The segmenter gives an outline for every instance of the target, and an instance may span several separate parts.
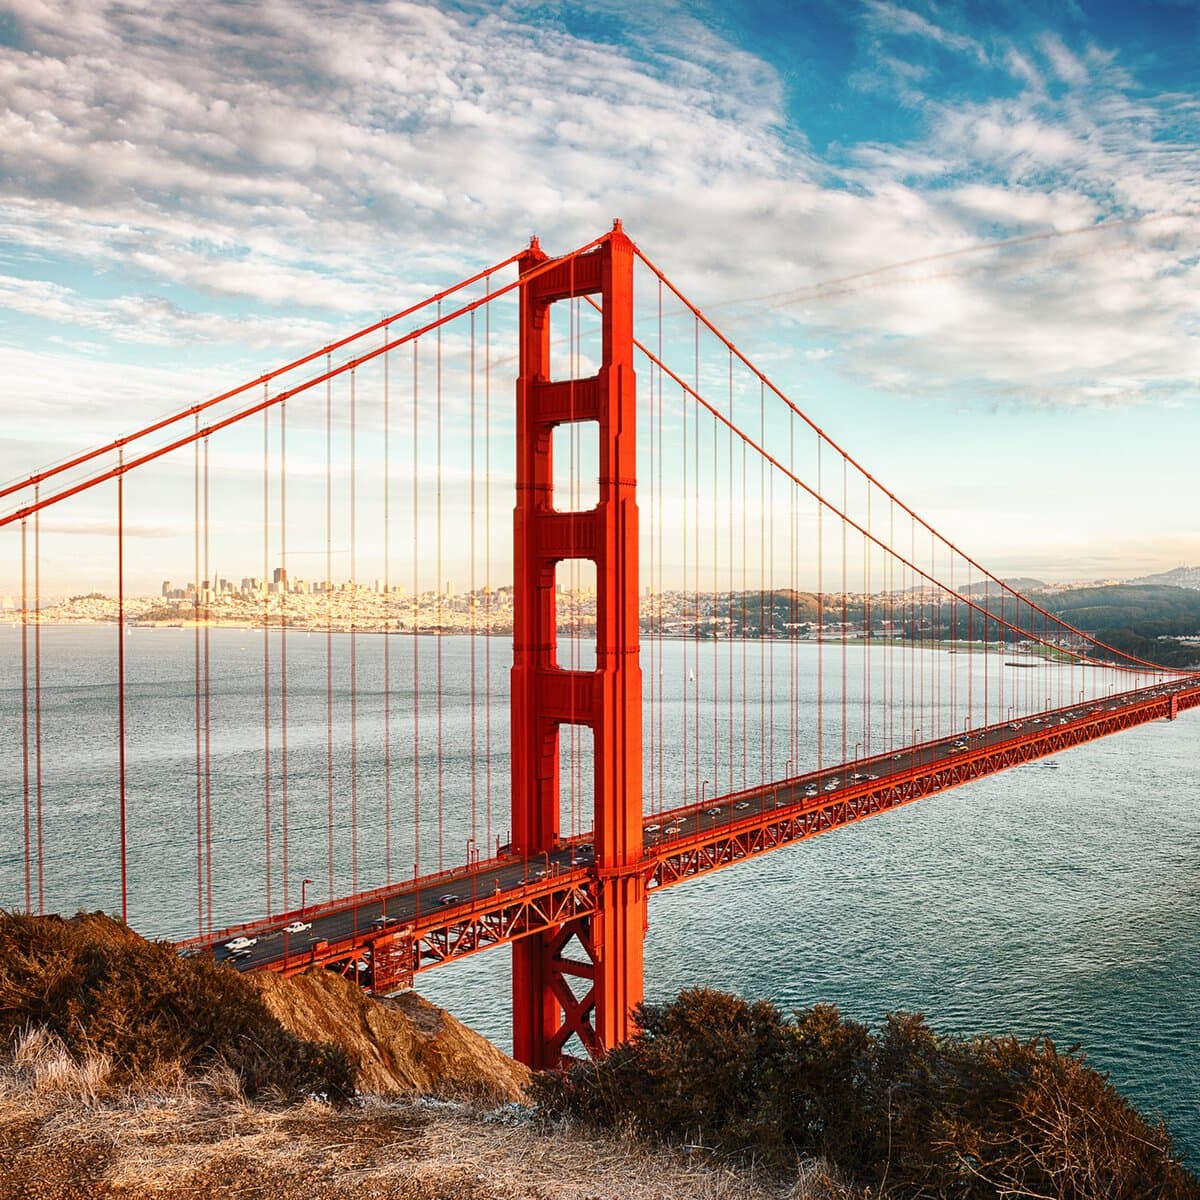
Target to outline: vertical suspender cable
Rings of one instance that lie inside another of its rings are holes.
[[[682,519],[681,553],[682,557],[681,601],[684,617],[684,628],[681,643],[682,664],[680,677],[682,692],[682,799],[686,804],[689,788],[689,768],[690,730],[688,724],[690,691],[688,678],[689,670],[689,644],[687,621],[690,581],[688,573],[689,563],[688,448],[687,444],[689,399],[685,391],[681,390],[681,445],[680,504]]]
[[[788,489],[789,497],[788,540],[789,620],[788,652],[789,656],[789,731],[788,748],[790,768],[785,772],[789,779],[798,773],[798,675],[796,650],[797,604],[797,576],[796,489],[793,483]],[[789,413],[789,448],[788,469],[794,478],[796,472],[795,453],[795,425],[793,416]]]
[[[817,564],[817,764],[818,773],[824,769],[824,673],[823,668],[824,652],[824,571],[823,567],[824,551],[824,505],[817,501],[817,541],[818,545]],[[822,459],[823,439],[817,438],[817,494],[823,497],[823,463]],[[789,414],[789,425],[792,418]]]
[[[204,658],[204,793],[205,819],[205,894],[207,931],[211,934],[213,923],[211,751],[211,651],[209,598],[205,597],[203,636]],[[204,579],[210,579],[209,545],[210,531],[209,508],[209,438],[205,436],[203,446],[203,541]]]
[[[842,571],[841,640],[841,668],[842,672],[841,693],[841,762],[848,762],[848,659],[848,636],[847,632],[848,620],[847,542],[848,532],[848,525],[844,515],[841,522],[841,567]],[[843,477],[842,510],[843,514],[848,513],[848,460],[843,454]]]
[[[25,912],[32,913],[31,816],[29,714],[28,626],[29,620],[27,578],[27,519],[21,519],[21,585],[22,607],[21,611],[22,627],[21,647],[22,663],[22,736],[24,819],[24,864]]]
[[[771,469],[768,474],[768,500],[767,504],[769,537],[769,587],[768,598],[770,606],[769,620],[770,640],[768,648],[769,660],[768,668],[769,674],[768,694],[770,698],[770,709],[768,739],[769,776],[773,781],[776,777],[775,740],[776,719],[775,714],[775,626],[776,622],[775,527],[775,507],[774,503],[775,471]]]
[[[741,451],[741,513],[742,519],[741,542],[741,637],[742,659],[741,669],[742,681],[742,760],[741,789],[745,790],[749,785],[748,765],[749,757],[748,698],[748,571],[748,524],[747,520],[748,498],[748,449],[743,439]]]
[[[383,407],[383,562],[385,621],[384,626],[384,760],[385,886],[391,884],[392,841],[391,814],[392,772],[391,752],[392,732],[391,701],[391,673],[392,609],[393,604],[390,571],[390,478],[391,474],[390,441],[390,352],[383,355],[384,384]],[[390,327],[385,325],[382,337],[386,345],[390,335]]]
[[[773,599],[769,613],[767,608],[769,593],[767,589],[766,558],[767,515],[766,500],[766,460],[760,454],[758,458],[759,478],[759,630],[760,646],[758,667],[759,679],[759,709],[760,719],[759,742],[760,769],[759,778],[760,785],[766,783],[768,776],[767,764],[770,752],[770,731],[773,725],[765,693],[766,667],[761,650],[762,639],[768,639],[768,654],[773,644]],[[765,386],[760,380],[760,445],[766,445],[765,422]]]
[[[198,437],[193,444],[194,479],[193,578],[192,586],[193,602],[195,720],[195,762],[197,897],[198,936],[204,933],[204,885],[203,792],[202,740],[201,735],[202,716],[200,606],[200,442]],[[198,414],[195,419],[195,429],[198,435],[199,419]]]
[[[271,740],[270,719],[271,715],[270,628],[270,599],[272,584],[269,556],[269,515],[270,499],[269,476],[269,427],[270,409],[263,408],[263,486],[262,495],[263,573],[264,577],[262,617],[263,647],[263,785],[264,807],[265,887],[266,915],[272,914],[271,792]],[[267,387],[264,383],[264,400]]]
[[[735,563],[734,544],[733,471],[734,462],[733,449],[734,400],[733,395],[733,358],[729,354],[729,407],[730,427],[726,430],[727,452],[727,503],[725,511],[728,523],[727,538],[728,561],[727,566],[728,592],[727,605],[728,616],[726,628],[728,673],[726,685],[728,690],[728,791],[734,791],[734,767],[735,755],[734,732],[734,649],[733,638],[735,603]],[[718,785],[714,779],[714,789]],[[744,673],[742,681],[744,692]],[[742,698],[744,711],[744,693]]]
[[[40,560],[40,509],[34,513],[34,608],[38,616],[34,626],[34,708],[35,712],[34,731],[34,783],[36,811],[36,848],[37,912],[44,915],[43,822],[42,721],[41,619]],[[40,496],[40,487],[34,487],[35,504]]]
[[[288,732],[288,660],[287,651],[288,613],[288,595],[292,587],[287,558],[287,401],[279,403],[280,425],[280,523],[279,546],[281,577],[279,655],[280,777],[280,803],[282,894],[282,906],[285,912],[289,909],[289,759]]]
[[[862,539],[863,547],[862,594],[863,598],[862,625],[864,640],[862,675],[862,710],[861,727],[864,757],[870,757],[873,751],[871,706],[872,688],[872,620],[871,599],[872,595],[871,544],[869,537]],[[868,480],[866,487],[866,526],[868,535],[872,535],[872,486]]]
[[[700,649],[699,642],[700,620],[700,585],[701,575],[700,552],[700,461],[701,415],[698,406],[695,411],[694,430],[692,503],[693,503],[693,603],[694,619],[692,641],[693,656],[692,677],[693,705],[693,797],[699,798],[701,769],[700,764]],[[699,368],[699,321],[694,319],[694,388],[698,395],[700,387]]]
[[[713,734],[713,758],[711,784],[714,790],[720,789],[720,714],[719,691],[720,641],[717,620],[721,608],[718,601],[720,577],[719,513],[720,509],[719,492],[720,485],[719,474],[720,429],[718,423],[712,420],[713,474],[711,490],[713,506],[712,511],[712,574],[711,597],[711,627],[713,646],[712,679]]]
[[[470,636],[469,659],[470,687],[470,745],[471,749],[470,788],[471,801],[470,846],[477,846],[478,828],[478,780],[477,689],[476,555],[476,318],[473,310],[469,320],[469,460],[469,614]],[[468,853],[468,866],[472,865]]]
[[[328,898],[333,900],[335,889],[334,803],[333,674],[332,596],[333,592],[332,557],[332,378],[326,380],[325,409],[325,518],[326,552],[325,606],[326,640],[326,723],[327,858]],[[331,355],[326,355],[326,373],[331,371]]]
[[[660,567],[657,558],[656,522],[658,514],[653,502],[657,492],[660,464],[656,452],[656,379],[655,371],[652,363],[649,374],[649,452],[647,459],[646,491],[650,498],[650,507],[641,510],[641,527],[648,546],[648,572],[639,578],[650,581],[643,585],[648,596],[651,592]],[[656,716],[660,700],[659,690],[661,683],[656,667],[656,638],[653,631],[648,631],[647,635],[650,669],[643,696],[644,704],[650,718],[645,724],[643,761],[644,771],[649,784],[650,811],[657,811],[655,763],[658,755]],[[642,616],[654,621],[653,604],[647,604]],[[639,428],[639,437],[646,437],[647,427],[644,422]],[[643,812],[647,797],[643,794]]]
[[[352,891],[356,896],[359,890],[358,835],[358,759],[357,726],[357,610],[359,582],[357,575],[357,474],[356,373],[351,369],[349,407],[350,429],[349,443],[350,461],[349,516],[350,558],[350,742],[351,848]],[[358,909],[354,909],[356,921]]]
[[[657,582],[656,615],[658,678],[657,749],[658,811],[664,807],[665,764],[664,759],[664,695],[665,677],[663,631],[663,602],[664,580],[663,548],[664,538],[664,465],[663,395],[664,379],[660,366],[657,372],[657,385],[656,398],[657,410],[655,424],[657,428],[659,451],[658,493],[656,519],[657,557],[659,574]],[[662,362],[663,336],[663,287],[660,279],[657,288],[657,333],[659,361]]]
[[[491,697],[492,604],[491,555],[491,484],[490,453],[492,436],[491,427],[490,360],[491,302],[484,305],[484,491],[485,555],[484,585],[485,589],[485,656],[484,679],[485,703],[485,768],[486,842],[490,854],[493,844],[492,819],[492,720]],[[485,295],[490,295],[490,274],[485,280]]]
[[[127,805],[126,750],[125,671],[124,580],[124,472],[120,468],[123,462],[123,449],[118,449],[117,499],[118,583],[118,702],[120,850],[121,910],[123,922],[128,923],[127,855]]]
[[[443,657],[443,608],[444,582],[442,578],[443,460],[442,363],[442,328],[440,322],[442,304],[440,299],[437,306],[439,322],[436,334],[435,401],[436,423],[436,519],[435,534],[437,631],[436,635],[437,772],[438,830],[438,871],[444,870],[444,786]]]
[[[413,709],[413,738],[414,878],[418,877],[420,864],[421,802],[420,715],[422,707],[420,672],[420,578],[419,573],[420,549],[419,490],[419,367],[418,341],[414,340],[412,347],[412,670],[414,696]]]

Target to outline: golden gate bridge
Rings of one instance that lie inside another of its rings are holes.
[[[512,949],[514,1054],[534,1068],[553,1065],[578,1044],[594,1055],[626,1038],[643,991],[642,949],[650,896],[661,889],[1005,769],[1200,704],[1200,675],[1167,670],[1107,646],[1023,596],[932,527],[826,434],[631,241],[617,222],[609,233],[556,258],[537,244],[277,370],[0,488],[0,526],[20,575],[18,788],[25,907],[41,913],[55,894],[56,834],[72,821],[73,785],[55,776],[56,752],[86,739],[114,810],[113,836],[96,848],[96,865],[116,864],[121,913],[129,919],[131,850],[148,791],[170,824],[155,851],[195,888],[194,931],[181,946],[285,974],[326,966],[383,993],[410,985],[416,972],[507,943]],[[44,579],[70,565],[111,580],[116,628],[102,688],[110,718],[87,730],[46,712]],[[188,631],[188,703],[170,706],[129,665],[130,581],[152,554],[188,563],[194,578],[156,616]],[[234,611],[214,564],[261,552],[262,577],[243,581],[236,617],[261,627],[261,652],[231,668],[216,652],[217,626]],[[297,685],[297,641],[317,636],[324,680]],[[155,767],[158,748],[188,746],[186,780]],[[231,712],[232,679],[256,696],[254,721]],[[262,888],[257,909],[230,912],[249,872]],[[470,580],[461,598],[445,580],[464,565]],[[315,578],[302,589],[288,581],[297,561]],[[497,629],[511,630],[511,659],[495,650]],[[454,635],[468,639],[465,658],[446,649]],[[361,640],[382,633],[382,661]],[[147,551],[146,523],[163,526]]]

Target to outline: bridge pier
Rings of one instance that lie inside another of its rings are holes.
[[[596,914],[513,943],[514,1056],[536,1070],[559,1064],[566,1041],[575,1033],[593,1055],[627,1039],[632,1031],[631,1010],[642,1000],[646,894],[642,872],[641,703],[638,615],[638,513],[636,501],[636,382],[633,368],[632,311],[633,246],[617,224],[596,248],[551,266],[535,240],[520,261],[521,275],[530,275],[520,297],[520,372],[517,384],[517,475],[514,520],[514,663],[512,671],[512,848],[533,859],[559,842],[559,733],[564,723],[588,726],[593,732]],[[597,579],[596,670],[566,671],[557,665],[555,568],[570,558],[594,561]],[[602,362],[595,377],[554,381],[550,361],[550,309],[555,302],[597,295],[602,313]],[[599,484],[597,507],[580,513],[555,508],[552,453],[554,427],[586,420],[598,428]]]

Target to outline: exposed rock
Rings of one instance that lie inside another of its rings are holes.
[[[528,1070],[446,1012],[412,992],[381,1001],[364,995],[354,984],[329,971],[314,968],[301,976],[285,978],[266,971],[246,975],[259,989],[269,1011],[286,1029],[311,1042],[333,1042],[359,1061],[358,1088],[363,1093],[425,1095],[495,1104],[523,1099],[530,1077]]]

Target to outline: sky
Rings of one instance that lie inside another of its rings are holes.
[[[13,478],[266,370],[519,249],[534,232],[552,253],[589,241],[619,216],[630,234],[826,430],[932,523],[998,573],[1061,580],[1134,576],[1200,560],[1200,91],[1200,6],[1196,0],[961,2],[866,0],[547,3],[101,3],[96,0],[9,0],[0,18],[0,352],[6,411],[0,479]]]

